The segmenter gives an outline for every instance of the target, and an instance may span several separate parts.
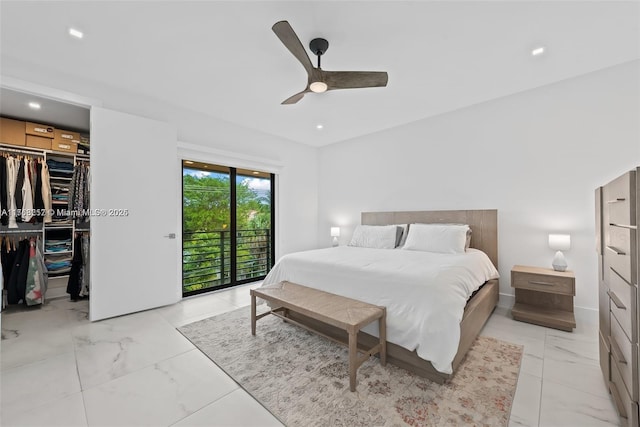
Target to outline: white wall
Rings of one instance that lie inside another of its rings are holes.
[[[341,225],[341,244],[346,244],[363,211],[462,209],[498,209],[500,290],[504,294],[513,294],[510,284],[510,268],[516,264],[550,266],[553,255],[546,242],[549,232],[567,232],[571,234],[573,248],[565,254],[570,267],[577,275],[575,306],[597,310],[597,261],[594,239],[594,189],[633,167],[640,165],[640,61],[629,63],[529,91],[521,93],[320,149],[320,170],[318,235],[320,246],[330,246],[329,227]]]
[[[279,164],[279,171],[276,201],[279,214],[277,231],[278,239],[277,255],[283,255],[290,252],[314,248],[317,241],[318,154],[317,149],[240,126],[193,111],[177,108],[157,100],[130,94],[117,88],[104,85],[93,81],[71,78],[63,74],[51,71],[44,73],[26,63],[10,58],[2,63],[2,77],[9,77],[99,100],[102,107],[170,123],[178,127],[178,141],[201,145],[205,151],[210,148],[232,152],[241,157],[263,158],[266,164]],[[153,153],[149,153],[149,161],[153,161]],[[92,158],[92,162],[100,162],[98,158]]]

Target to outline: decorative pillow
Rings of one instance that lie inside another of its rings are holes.
[[[388,249],[394,249],[399,239],[400,228],[394,225],[382,226],[358,225],[354,232],[351,240],[349,246],[369,248]]]
[[[408,234],[409,224],[395,224],[398,228],[398,238],[396,244],[396,248],[401,248],[404,244],[406,240]]]
[[[468,231],[470,229],[468,225],[432,224],[411,224],[406,241],[402,249],[431,252],[444,253],[464,253],[466,247]]]

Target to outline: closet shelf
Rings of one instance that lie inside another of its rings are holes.
[[[73,253],[73,251],[71,250],[64,250],[66,251],[62,251],[52,252],[46,251],[45,250],[44,255],[57,255],[62,254]]]

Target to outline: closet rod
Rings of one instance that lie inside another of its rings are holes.
[[[33,151],[29,151],[25,149],[23,149],[9,148],[4,146],[0,146],[0,150],[3,151],[18,153],[31,155],[32,156],[44,157],[44,154],[40,152]]]
[[[41,234],[43,231],[43,229],[26,230],[22,229],[21,230],[17,230],[13,229],[15,230],[0,230],[0,235],[15,234]]]

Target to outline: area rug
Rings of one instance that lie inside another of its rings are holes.
[[[258,401],[287,426],[342,426],[346,427],[397,426],[446,426],[472,425],[507,426],[518,377],[523,350],[521,346],[486,337],[478,337],[451,381],[442,386],[387,363],[383,368],[377,358],[371,358],[357,370],[357,392],[349,392],[348,359],[347,348],[270,315],[258,321],[256,337],[250,335],[250,311],[247,307],[183,326],[178,330]]]

